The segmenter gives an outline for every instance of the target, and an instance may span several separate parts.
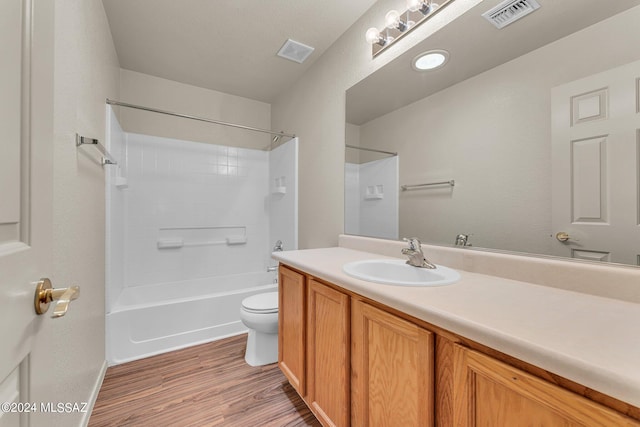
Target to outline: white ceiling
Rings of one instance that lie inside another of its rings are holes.
[[[103,0],[121,68],[270,103],[284,89],[303,74],[306,69],[373,4],[376,0],[327,0],[323,1],[249,0]],[[303,65],[275,56],[288,37],[316,49]]]
[[[498,4],[502,0],[485,0],[439,31],[407,51],[348,90],[346,110],[347,122],[360,125],[478,74],[623,11],[640,4],[640,0],[618,0],[604,2],[600,0],[538,0],[541,8],[499,31],[480,15]],[[412,59],[420,53],[432,49],[444,49],[450,52],[449,62],[440,69],[422,73],[414,71],[411,66]]]

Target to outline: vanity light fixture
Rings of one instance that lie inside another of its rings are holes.
[[[414,70],[419,71],[424,71],[433,70],[442,67],[447,62],[449,57],[449,53],[445,50],[429,50],[431,51],[424,52],[416,56],[412,61],[412,66]]]
[[[374,57],[422,23],[427,20],[454,0],[443,0],[440,4],[436,3],[432,0],[407,0],[406,4],[407,10],[401,13],[395,10],[390,10],[385,16],[384,25],[386,27],[379,31],[376,27],[369,28],[366,32],[365,37],[368,43],[372,44],[372,56]]]

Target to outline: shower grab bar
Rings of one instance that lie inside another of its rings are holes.
[[[455,185],[455,180],[448,180],[450,181],[446,181],[427,183],[411,185],[402,185],[401,187],[402,191],[404,191],[423,188],[424,187],[443,185],[448,185],[452,187],[456,186]]]
[[[282,131],[279,132],[266,129],[232,123],[196,116],[184,114],[153,108],[133,104],[112,100],[107,98],[106,101],[107,104],[142,110],[162,114],[199,121],[226,126],[238,128],[252,131],[266,133],[281,137],[295,138],[296,134],[289,134]]]
[[[82,136],[76,133],[76,147],[83,145],[92,145],[98,149],[102,155],[101,163],[104,167],[104,165],[118,165],[114,158],[99,141],[98,139],[90,138]]]

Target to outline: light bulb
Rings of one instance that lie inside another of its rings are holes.
[[[375,43],[379,43],[381,38],[380,33],[378,29],[374,27],[370,27],[367,31],[366,30],[365,37],[368,43],[373,44]]]
[[[439,5],[430,1],[428,2],[424,0],[407,0],[407,7],[409,11],[414,12],[419,10],[423,15],[427,15],[435,10]]]
[[[423,2],[422,0],[407,0],[407,9],[412,12],[414,12],[420,9]]]
[[[390,10],[385,16],[385,26],[390,29],[392,29],[397,28],[400,22],[400,17],[399,13],[395,10]]]

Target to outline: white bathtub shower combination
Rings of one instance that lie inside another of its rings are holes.
[[[292,140],[271,151],[258,150],[177,140],[123,132],[109,108],[109,149],[120,164],[107,170],[107,280],[106,297],[107,361],[112,365],[245,332],[246,328],[240,320],[241,301],[249,295],[277,290],[276,272],[267,272],[267,268],[274,265],[270,252],[276,240],[282,240],[286,249],[297,248],[297,140]]]
[[[108,334],[108,359],[111,364],[117,364],[170,350],[239,334],[246,331],[246,327],[239,321],[239,311],[242,300],[248,296],[258,293],[278,290],[274,273],[248,273],[229,276],[124,288],[113,309],[107,316]]]

